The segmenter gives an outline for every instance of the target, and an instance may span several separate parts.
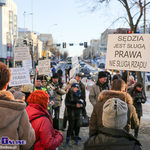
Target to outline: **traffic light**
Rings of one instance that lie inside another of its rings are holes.
[[[63,48],[66,48],[66,42],[63,42]]]
[[[73,46],[74,44],[73,43],[69,43],[69,46]]]
[[[88,48],[87,42],[84,42],[84,48]]]
[[[27,45],[27,40],[24,39],[23,42],[24,45]]]
[[[83,43],[79,43],[79,46],[83,46],[84,44]]]

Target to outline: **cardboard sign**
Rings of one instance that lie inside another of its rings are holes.
[[[106,58],[106,68],[109,69],[124,70],[139,71],[143,71],[147,72],[150,71],[150,35],[148,34],[114,34],[112,35],[108,35],[107,55]]]
[[[29,47],[15,47],[14,50],[14,60],[17,61],[30,60],[31,56],[29,52]]]
[[[10,68],[11,72],[11,79],[9,85],[10,87],[15,86],[23,85],[30,84],[31,84],[29,72],[30,71],[26,68]]]
[[[46,60],[40,60],[38,64],[38,67],[39,75],[49,75],[50,73],[50,60],[48,59]]]

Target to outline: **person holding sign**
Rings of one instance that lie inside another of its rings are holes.
[[[9,69],[4,63],[0,62],[0,111],[1,115],[0,120],[0,139],[4,138],[4,139],[7,144],[8,140],[15,142],[22,140],[22,141],[24,144],[19,145],[15,145],[16,148],[14,148],[18,150],[20,149],[24,150],[28,150],[31,148],[35,141],[35,133],[29,121],[28,115],[25,109],[26,108],[26,104],[22,101],[18,101],[14,99],[14,97],[12,93],[8,91],[6,91],[8,85],[11,77],[11,74]],[[8,147],[9,150],[10,149],[15,149],[8,146],[12,146],[12,147],[14,146],[9,144],[4,145]],[[2,140],[1,139],[0,146],[0,147],[5,146],[2,144]]]

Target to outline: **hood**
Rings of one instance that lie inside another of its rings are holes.
[[[46,112],[48,111],[44,109],[41,105],[37,104],[29,104],[26,108],[27,114],[28,112],[29,120],[32,120],[37,117],[42,115],[46,115],[49,116],[50,119],[50,116],[48,112]]]
[[[1,121],[0,125],[0,129],[1,129],[9,125],[13,122],[17,120],[21,115],[25,109],[26,105],[23,101],[15,100],[14,99],[14,98],[11,92],[7,91],[0,91],[0,123]]]
[[[126,93],[125,92],[110,90],[105,90],[101,92],[98,98],[98,101],[103,101],[104,100],[105,101],[111,98],[118,98],[124,101],[125,101]],[[133,104],[133,101],[131,96],[127,93],[127,104]]]

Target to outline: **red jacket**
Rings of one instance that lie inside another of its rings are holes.
[[[46,110],[41,106],[37,104],[29,104],[26,108],[27,114],[28,112],[29,119],[31,122],[33,129],[35,130],[36,140],[40,140],[34,144],[34,150],[55,150],[57,146],[58,148],[59,146],[63,140],[63,136],[62,135],[59,131],[55,130],[54,131],[53,125],[51,120],[50,118],[49,120],[50,116]],[[32,121],[31,120],[41,115],[45,115],[49,116],[49,118],[43,116]]]

